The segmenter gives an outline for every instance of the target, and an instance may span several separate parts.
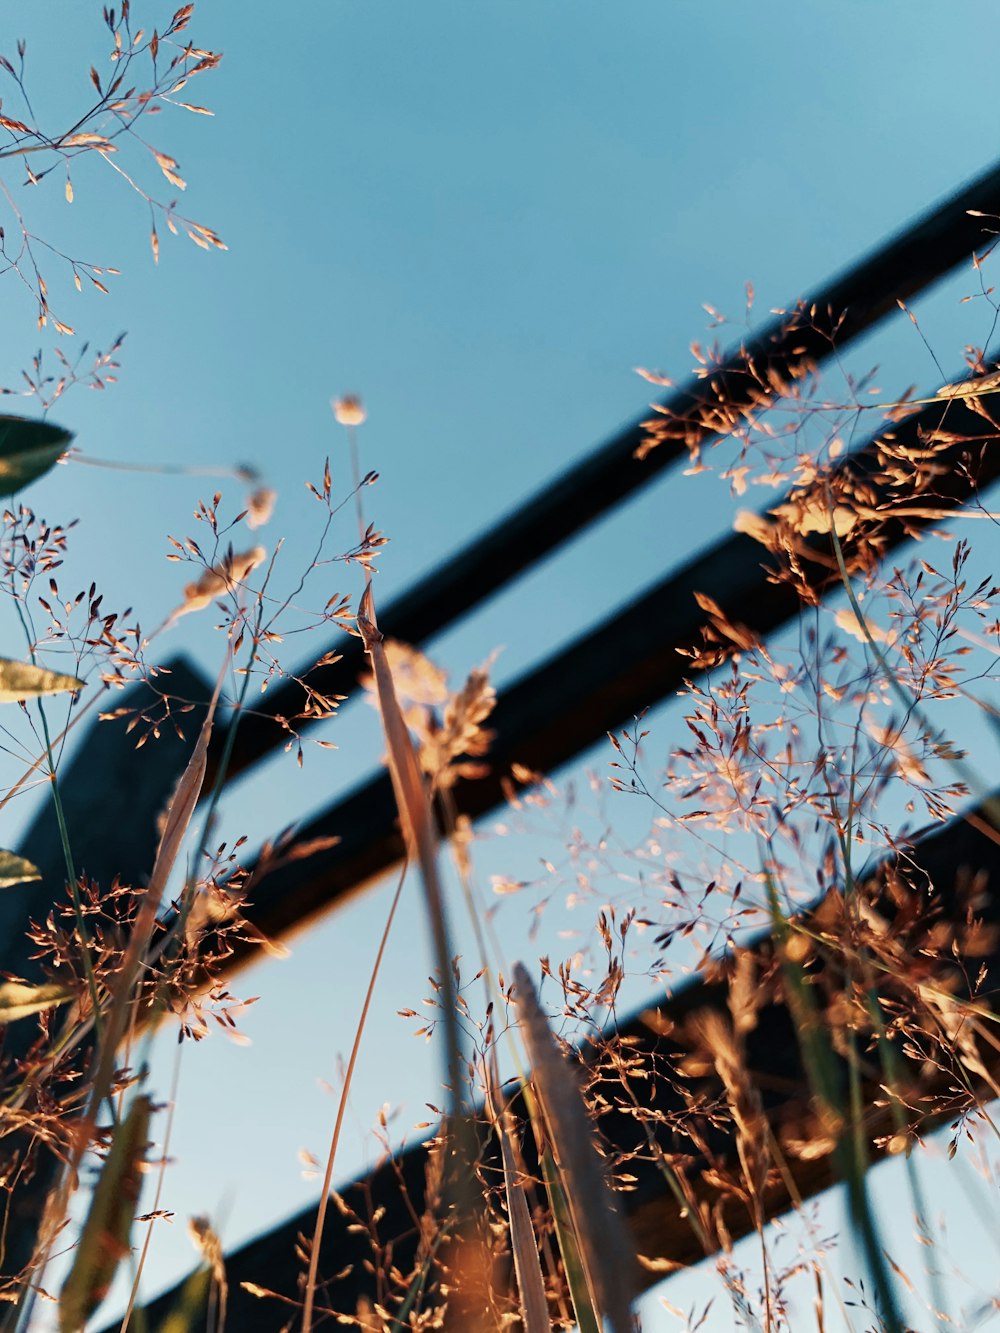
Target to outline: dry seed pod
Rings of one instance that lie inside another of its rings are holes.
[[[367,415],[360,398],[355,395],[345,395],[344,397],[334,400],[332,404],[335,418],[339,424],[346,426],[358,426],[364,423]]]

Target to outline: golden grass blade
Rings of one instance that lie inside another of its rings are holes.
[[[21,883],[38,881],[42,878],[39,870],[32,863],[8,850],[0,850],[0,888],[11,887]]]
[[[375,616],[372,586],[368,581],[356,621],[373,670],[376,699],[386,741],[387,761],[409,859],[419,867],[440,987],[440,1003],[445,1043],[453,1153],[449,1184],[442,1208],[445,1219],[454,1210],[459,1228],[480,1206],[470,1185],[477,1147],[471,1122],[464,1113],[463,1085],[465,1077],[456,986],[444,901],[437,860],[437,833],[429,794],[395,690],[392,672]]]
[[[0,1024],[6,1024],[63,1004],[74,998],[75,990],[57,983],[47,983],[37,986],[15,982],[0,983]]]
[[[504,1109],[497,1121],[502,1154],[514,1266],[517,1279],[523,1325],[526,1333],[550,1333],[551,1328],[537,1241],[533,1231],[524,1189],[517,1176],[510,1139],[511,1129],[509,1112]]]
[[[85,682],[73,676],[57,673],[31,664],[0,657],[0,702],[18,702],[26,699],[63,692],[74,692],[84,689]]]
[[[442,989],[443,1022],[447,1046],[447,1064],[453,1114],[457,1117],[461,1107],[462,1064],[451,953],[445,916],[443,896],[437,861],[437,837],[430,800],[414,747],[397,698],[391,670],[375,616],[372,588],[370,581],[365,590],[357,620],[366,651],[372,663],[376,698],[387,746],[388,766],[408,852],[420,870]]]
[[[73,1146],[68,1156],[60,1186],[50,1198],[43,1227],[42,1252],[47,1254],[51,1241],[63,1219],[69,1195],[76,1187],[80,1163],[93,1137],[100,1106],[111,1091],[117,1050],[125,1032],[133,992],[170,876],[182,846],[203,785],[207,762],[207,751],[222,685],[229,662],[228,656],[216,683],[193,753],[170,802],[151,878],[126,947],[102,1033],[86,1111],[75,1129]]]
[[[59,1302],[59,1333],[81,1333],[87,1320],[106,1295],[119,1263],[129,1249],[128,1240],[141,1185],[141,1168],[146,1148],[151,1108],[149,1097],[139,1096],[135,1100],[127,1117],[113,1129],[111,1148],[101,1170],[71,1270],[61,1291]]]
[[[388,763],[406,840],[420,856],[421,872],[430,870],[433,881],[437,885],[436,846],[432,816],[422,773],[396,694],[391,669],[375,616],[371,584],[366,589],[358,616],[358,624],[366,651],[372,662],[376,697],[386,739]]]
[[[593,1129],[574,1070],[564,1057],[552,1033],[528,973],[519,962],[513,967],[514,997],[521,1020],[521,1033],[532,1069],[531,1075],[557,1158],[589,1285],[597,1306],[614,1333],[632,1333],[630,1308],[637,1262],[631,1240],[609,1190],[602,1164],[594,1144]]]
[[[574,1231],[566,1195],[561,1182],[559,1168],[547,1143],[540,1155],[540,1166],[552,1214],[554,1234],[565,1272],[566,1281],[579,1333],[602,1333],[576,1235]],[[539,1141],[544,1142],[544,1126],[536,1124],[536,1116],[541,1116],[536,1103],[532,1111],[532,1100],[527,1098],[531,1117]]]
[[[501,1150],[512,1252],[519,1295],[522,1322],[526,1333],[552,1333],[537,1242],[532,1226],[524,1189],[517,1170],[512,1145],[512,1126],[509,1110],[505,1107],[496,1109],[493,1092],[494,1080],[488,1076],[485,1107],[497,1134]]]
[[[207,752],[223,680],[228,664],[228,657],[218,678],[193,752],[170,801],[151,876],[127,945],[109,1013],[91,1099],[92,1116],[109,1091],[117,1047],[124,1033],[129,1003],[173,869],[179,855],[203,787],[207,764]]]

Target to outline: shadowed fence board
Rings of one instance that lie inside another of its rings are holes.
[[[128,736],[125,721],[92,722],[69,764],[59,772],[59,786],[75,870],[107,888],[117,876],[123,884],[143,886],[151,872],[158,842],[157,821],[190,757],[200,726],[200,712],[184,715],[183,740],[168,723],[157,740],[135,749],[140,730]],[[47,800],[19,844],[19,852],[37,866],[43,878],[0,892],[0,969],[34,981],[43,979],[38,964],[30,961],[26,932],[31,919],[43,921],[55,903],[66,903],[66,865],[52,798]],[[41,1209],[56,1160],[44,1152],[32,1180],[13,1192],[7,1224],[2,1273],[17,1274],[30,1258]],[[160,688],[195,703],[207,703],[213,687],[183,658],[169,663],[170,674],[159,677]],[[22,1021],[0,1029],[4,1057],[21,1057],[38,1034],[35,1021]],[[144,683],[121,693],[108,693],[105,708],[156,706],[156,695]],[[4,1136],[0,1164],[4,1165],[25,1146],[15,1134]]]
[[[179,716],[185,739],[180,738],[169,721],[157,739],[135,749],[141,729],[127,735],[125,719],[91,723],[69,764],[59,770],[59,783],[75,870],[107,887],[117,875],[122,883],[140,886],[149,880],[158,840],[157,822],[191,754],[201,720],[200,711]],[[24,932],[29,917],[43,918],[54,901],[65,899],[66,867],[53,801],[48,798],[22,839],[18,850],[41,870],[42,880],[0,894],[0,967],[17,971],[25,966]],[[159,690],[203,706],[211,696],[212,686],[187,659],[174,659],[157,679]],[[152,687],[142,684],[125,691],[106,694],[103,709],[156,707],[157,699]]]
[[[706,1255],[652,1159],[628,1099],[608,1080],[600,1088],[610,1104],[597,1123],[604,1140],[617,1153],[639,1152],[627,1165],[636,1183],[619,1198],[640,1255],[684,1266],[697,1262]],[[678,1060],[690,1049],[683,1032],[692,1015],[708,1009],[727,1014],[728,980],[698,981],[658,1000],[619,1025],[617,1033],[628,1040],[628,1053],[651,1077],[634,1085],[644,1105],[657,1105],[665,1114],[685,1108],[673,1084]],[[295,1301],[304,1264],[295,1252],[301,1235],[311,1236],[315,1220],[314,1206],[227,1255],[228,1325],[245,1333],[279,1333],[295,1313],[288,1305],[251,1296],[239,1284],[250,1281]],[[1000,927],[1000,846],[965,820],[957,820],[921,838],[900,864],[910,884],[923,890],[925,879],[939,895],[942,918],[962,910],[955,885],[977,874],[986,877],[978,895],[982,919],[992,928]],[[747,1061],[778,1143],[799,1133],[812,1103],[792,1021],[779,993],[768,997],[747,1040]],[[411,1208],[419,1215],[424,1203],[428,1153],[425,1144],[408,1148],[340,1191],[350,1207],[365,1218],[380,1209],[379,1233],[383,1242],[393,1240],[393,1262],[405,1274],[414,1260],[417,1240]],[[319,1269],[331,1304],[338,1311],[353,1313],[361,1296],[376,1298],[374,1279],[363,1263],[370,1255],[367,1241],[335,1207],[328,1210]],[[673,1133],[658,1136],[662,1151],[690,1155],[689,1175],[698,1197],[712,1197],[712,1188],[699,1174],[708,1167],[736,1168],[736,1146],[728,1134],[718,1129],[709,1139],[710,1161]],[[834,1182],[830,1156],[809,1160],[788,1159],[797,1194],[808,1199]],[[876,1108],[882,1084],[878,1079],[864,1087],[868,1142],[892,1128],[888,1109]],[[731,1200],[723,1209],[724,1225],[735,1240],[753,1229],[749,1209]],[[182,1288],[178,1285],[148,1304],[153,1331],[179,1303]],[[971,960],[972,972],[985,960],[988,969],[981,995],[991,995],[1000,980],[1000,956],[994,940],[987,958]],[[787,1184],[778,1180],[766,1198],[767,1216],[776,1217],[791,1207]],[[762,939],[752,948],[763,973],[774,959],[770,939]],[[486,1162],[495,1165],[496,1151],[485,1129],[480,1129]],[[875,899],[890,920],[893,914],[892,896]],[[651,1286],[660,1276],[643,1269],[641,1283]],[[919,1084],[920,1093],[934,1086],[933,1081]],[[882,1151],[873,1145],[873,1159]]]
[[[896,308],[897,299],[908,299],[931,285],[951,268],[995,243],[986,219],[969,214],[1000,215],[1000,166],[993,166],[943,203],[921,216],[848,270],[802,301],[795,317],[791,311],[768,324],[705,378],[693,378],[662,400],[674,418],[684,422],[684,438],[669,438],[642,461],[634,453],[645,440],[644,418],[635,421],[524,500],[483,535],[473,540],[380,612],[380,626],[386,635],[414,645],[424,642],[687,454],[687,441],[708,440],[715,432],[699,420],[704,405],[722,401],[748,407],[760,401],[770,374],[790,378],[834,352],[843,348]],[[274,719],[298,717],[308,700],[301,684],[294,680],[271,690],[240,723],[226,771],[232,778],[287,741],[287,733]],[[326,694],[345,694],[354,688],[364,661],[360,641],[340,638],[330,649],[342,653],[341,661],[303,672],[311,688]],[[210,745],[208,783],[212,778],[228,739],[220,728]]]
[[[797,316],[770,324],[706,380],[694,380],[665,401],[685,426],[642,463],[633,457],[644,435],[637,421],[533,497],[382,615],[384,632],[417,643],[437,631],[678,459],[692,438],[709,438],[714,431],[699,421],[703,406],[720,398],[745,409],[759,402],[769,375],[792,379],[830,352],[833,330],[839,347],[874,325],[902,297],[911,296],[991,240],[969,210],[1000,214],[1000,168],[994,168],[803,304]],[[762,635],[787,620],[796,607],[760,573],[761,549],[745,538],[734,538],[645,594],[605,625],[554,657],[505,693],[496,713],[495,771],[489,780],[459,787],[459,808],[474,816],[494,807],[502,797],[501,779],[513,760],[542,770],[554,768],[679,684],[678,648],[695,641],[703,617],[689,606],[694,591],[707,592]],[[255,885],[251,919],[269,934],[289,930],[393,863],[400,851],[388,781],[377,778],[317,821],[303,836],[334,833],[345,837],[341,847],[279,871]],[[152,864],[155,819],[184,761],[168,780],[135,785],[126,775],[107,793],[108,759],[91,752],[79,756],[66,782],[66,799],[76,810],[71,830],[77,868],[99,879],[140,878]],[[234,777],[286,738],[272,718],[298,713],[305,698],[300,685],[273,691],[265,705],[272,716],[241,716],[229,774]],[[45,887],[58,881],[58,842],[42,816],[21,849],[46,870]],[[323,692],[345,692],[355,681],[362,657],[352,639],[343,662],[312,674],[309,685]],[[956,504],[966,498],[961,477],[947,481],[944,504]],[[206,685],[193,674],[188,682],[170,682],[180,692],[207,697]],[[209,783],[227,737],[221,729],[212,742]],[[12,960],[23,952],[22,931],[14,921],[4,938],[16,938]],[[137,838],[115,831],[115,821],[124,810]],[[983,464],[984,480],[997,475],[996,450]],[[987,433],[976,417],[965,428],[976,439]],[[90,780],[90,770],[102,773],[99,791]],[[30,901],[44,904],[44,889]]]
[[[695,600],[695,593],[708,594],[730,617],[763,639],[794,617],[801,605],[792,588],[769,581],[766,549],[747,535],[734,534],[694,559],[520,678],[500,695],[489,725],[495,735],[489,753],[490,772],[480,779],[460,782],[452,791],[456,810],[476,819],[505,801],[505,784],[512,762],[548,774],[682,685],[694,672],[683,651],[698,644],[706,616]],[[339,837],[340,842],[306,859],[286,864],[251,886],[247,917],[266,935],[276,937],[303,926],[312,917],[346,899],[402,859],[403,848],[390,781],[384,773],[371,778],[299,830],[302,839]],[[990,423],[960,400],[932,405],[892,429],[897,444],[920,448],[920,432],[944,426],[965,438],[938,456],[947,469],[937,482],[936,501],[945,511],[970,500],[974,487],[961,460],[967,455],[978,486],[984,489],[1000,476],[1000,448],[985,446],[996,434]],[[874,456],[871,444],[843,461],[837,472],[865,476]],[[899,520],[884,525],[888,550],[927,523],[910,519],[908,529]],[[231,967],[254,957],[257,945],[236,941]]]

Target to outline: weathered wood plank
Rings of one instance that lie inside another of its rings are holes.
[[[706,1253],[667,1186],[635,1118],[633,1107],[612,1078],[601,1086],[610,1104],[597,1123],[604,1140],[613,1153],[633,1154],[627,1169],[637,1180],[620,1200],[640,1254],[682,1265],[698,1262]],[[684,1028],[693,1015],[708,1010],[727,1013],[728,980],[723,969],[718,980],[696,982],[659,999],[616,1029],[629,1043],[628,1052],[649,1072],[649,1081],[634,1084],[644,1106],[656,1105],[666,1119],[686,1106],[676,1087],[677,1068],[690,1047]],[[226,1256],[230,1325],[246,1333],[280,1333],[293,1313],[288,1305],[251,1296],[239,1284],[251,1281],[296,1301],[304,1265],[296,1250],[301,1235],[311,1236],[316,1208],[309,1208]],[[982,875],[981,916],[988,926],[1000,927],[1000,846],[969,822],[959,819],[923,837],[899,866],[913,886],[933,885],[943,920],[962,909],[961,886],[974,874]],[[767,1117],[779,1143],[800,1132],[810,1113],[811,1097],[792,1020],[778,989],[769,993],[747,1040],[748,1067],[761,1093]],[[393,1240],[393,1262],[406,1273],[417,1251],[412,1209],[419,1215],[424,1205],[428,1152],[418,1144],[340,1191],[362,1218],[384,1208],[378,1231],[383,1240]],[[353,1314],[360,1296],[376,1297],[375,1279],[364,1264],[369,1255],[367,1237],[349,1229],[348,1220],[332,1207],[327,1215],[320,1266],[331,1308]],[[662,1152],[689,1157],[688,1175],[697,1197],[712,1199],[714,1189],[700,1175],[707,1167],[737,1168],[735,1143],[721,1130],[709,1135],[710,1161],[677,1130],[656,1132]],[[830,1156],[809,1160],[788,1157],[797,1193],[807,1199],[834,1182]],[[865,1086],[866,1130],[873,1160],[883,1151],[873,1140],[891,1128],[888,1110],[876,1106],[881,1079]],[[726,1229],[735,1240],[752,1230],[750,1211],[732,1200],[721,1210]],[[178,1285],[146,1306],[154,1330],[176,1305],[182,1290]],[[778,1179],[768,1192],[767,1216],[778,1216],[791,1206],[786,1184]],[[1000,978],[1000,952],[994,944],[986,960],[989,972],[982,994],[993,995]],[[773,973],[773,944],[766,938],[752,949],[761,975]],[[891,921],[896,910],[892,893],[874,898]],[[923,1092],[931,1086],[912,1065],[908,1071]],[[492,1161],[487,1130],[480,1128],[485,1155]],[[642,1282],[651,1286],[658,1278],[643,1269]]]
[[[494,736],[488,758],[491,770],[484,777],[459,783],[452,793],[457,812],[477,818],[502,805],[512,762],[549,774],[649,706],[677,690],[695,673],[684,651],[698,644],[706,617],[693,594],[707,593],[732,619],[763,639],[799,614],[801,603],[791,587],[769,581],[766,550],[747,535],[734,534],[663,580],[516,681],[501,694],[489,723]],[[302,839],[339,837],[339,842],[307,859],[287,864],[252,886],[247,917],[268,936],[278,937],[343,901],[401,860],[403,849],[390,782],[384,773],[367,780],[299,830]],[[960,401],[929,406],[892,429],[897,445],[920,448],[922,432],[945,427],[964,438],[938,455],[944,470],[934,500],[943,512],[959,506],[1000,478],[1000,448],[986,446],[996,435],[991,424]],[[926,520],[887,521],[880,530],[886,553],[902,543],[910,531],[928,526]],[[837,474],[865,475],[874,467],[875,441],[842,462]],[[254,956],[256,945],[237,942],[232,967]],[[816,566],[817,580],[830,573]]]
[[[770,371],[785,378],[845,347],[896,308],[896,299],[907,299],[930,286],[950,269],[993,244],[994,236],[971,211],[1000,216],[1000,166],[994,166],[802,301],[798,315],[775,318],[704,379],[692,378],[662,401],[674,418],[685,422],[686,439],[707,441],[714,433],[701,419],[705,403],[752,404],[761,401]],[[687,454],[687,440],[670,438],[642,461],[634,455],[644,440],[643,419],[637,419],[522,502],[484,534],[473,540],[380,612],[380,626],[386,635],[414,645],[424,642]],[[294,680],[256,701],[253,713],[241,719],[228,770],[233,777],[285,742],[287,735],[272,719],[301,715],[307,695]],[[354,688],[364,658],[358,640],[339,641],[329,649],[344,654],[341,661],[307,673],[311,687],[326,694],[345,694]],[[209,782],[227,741],[221,729],[210,750]]]

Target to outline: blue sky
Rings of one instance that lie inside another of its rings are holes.
[[[96,162],[74,174],[75,203],[67,205],[58,173],[24,197],[17,171],[6,178],[41,233],[72,253],[122,269],[108,296],[73,293],[53,262],[49,283],[59,315],[99,347],[127,328],[120,384],[103,394],[74,389],[53,413],[89,455],[145,464],[253,463],[280,494],[267,542],[282,534],[281,576],[292,585],[316,537],[316,507],[304,488],[332,454],[335,485],[346,487],[348,463],[328,407],[331,396],[358,391],[368,406],[362,461],[382,478],[364,497],[369,517],[390,536],[375,589],[383,602],[649,402],[637,364],[683,375],[691,340],[705,337],[704,301],[741,318],[746,281],[754,282],[759,313],[794,300],[988,163],[994,150],[995,48],[980,32],[981,10],[967,3],[701,5],[674,2],[495,4],[304,1],[288,14],[232,1],[199,7],[190,32],[197,44],[226,52],[221,68],[189,88],[216,116],[163,115],[153,138],[189,180],[183,208],[218,231],[230,250],[210,255],[164,233],[154,268],[144,205]],[[385,907],[385,892],[345,909],[296,942],[293,963],[256,967],[237,988],[263,997],[247,1017],[248,1049],[212,1042],[185,1053],[166,1203],[179,1214],[220,1213],[230,1243],[311,1200],[317,1186],[299,1178],[298,1148],[323,1153],[334,1102],[317,1084],[336,1080]],[[500,645],[497,680],[508,679],[730,526],[733,509],[722,487],[669,475],[434,645],[457,677]],[[25,497],[51,519],[79,518],[65,584],[97,577],[109,606],[134,605],[150,629],[180,600],[181,573],[165,561],[166,536],[194,532],[191,509],[211,484],[68,467],[57,471]],[[358,1081],[342,1176],[376,1155],[369,1129],[380,1104],[400,1105],[399,1129],[419,1120],[439,1081],[433,1052],[412,1039],[394,1011],[421,998],[429,965],[415,900],[404,909],[373,1036]],[[310,752],[304,770],[271,762],[225,799],[226,835],[276,828],[321,808],[374,767],[380,744],[372,717],[360,706],[326,732],[341,749]],[[0,51],[27,37],[30,87],[54,115],[86,97],[87,67],[105,57],[98,3],[51,0],[11,15]],[[950,375],[984,326],[957,298],[971,287],[967,274],[919,304],[922,326]],[[881,362],[891,386],[937,383],[937,370],[902,316],[853,360]],[[8,316],[0,329],[0,383],[11,385],[39,342],[29,307],[5,278]],[[221,647],[208,619],[188,616],[162,639],[163,652],[188,651],[214,677]],[[180,1222],[163,1227],[148,1270],[151,1288],[178,1276],[193,1258]],[[496,838],[482,850],[481,879],[537,858],[537,844]],[[612,820],[624,842],[636,819],[593,796],[592,834]],[[232,514],[242,505],[240,487],[221,482]],[[149,26],[170,8],[134,5]],[[288,664],[299,665],[308,645],[289,639]],[[359,582],[346,571],[336,589],[356,595]]]

